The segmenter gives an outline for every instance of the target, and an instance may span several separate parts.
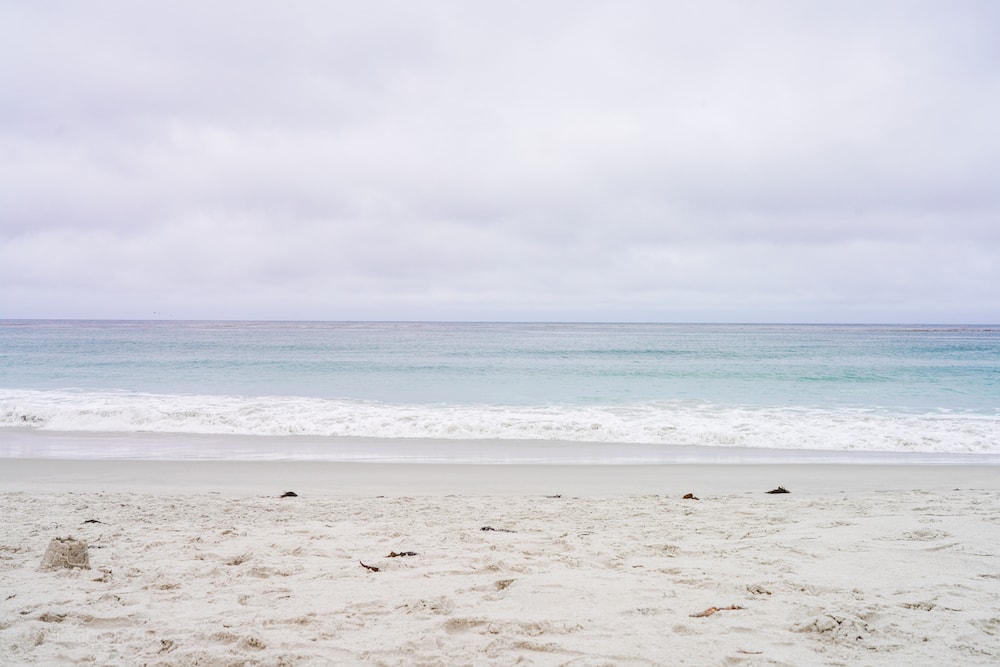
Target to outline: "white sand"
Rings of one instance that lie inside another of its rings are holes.
[[[878,466],[451,466],[336,464],[103,462],[0,459],[0,496],[4,522],[0,540],[0,662],[13,665],[842,665],[996,665],[1000,659],[1000,469],[989,468]],[[71,536],[88,541],[91,570],[39,569],[51,538]],[[792,491],[785,496],[762,493],[779,484]],[[693,618],[710,607],[742,607]],[[414,551],[416,556],[388,558],[393,551]],[[279,499],[289,489],[300,497]]]

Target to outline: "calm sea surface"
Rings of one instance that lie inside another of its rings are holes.
[[[711,449],[905,453],[939,455],[1000,455],[1000,327],[755,325],[18,321],[0,321],[0,456],[67,455],[92,458],[110,454],[159,458],[213,457],[428,460],[659,460]]]

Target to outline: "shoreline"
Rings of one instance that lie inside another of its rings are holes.
[[[0,429],[0,461],[17,459],[174,461],[213,461],[484,465],[607,465],[744,464],[806,464],[976,466],[1000,466],[1000,453],[962,453],[763,448],[549,440],[405,438],[366,438],[350,436],[283,436],[123,432],[40,431],[26,428]]]
[[[912,465],[804,463],[738,463],[630,465],[371,463],[341,462],[247,461],[161,461],[0,458],[0,492],[68,493],[120,492],[168,494],[276,495],[287,491],[318,496],[539,496],[562,495],[603,496],[615,495],[758,494],[782,485],[797,494],[809,496],[894,491],[1000,490],[1000,476],[993,466],[961,465]]]

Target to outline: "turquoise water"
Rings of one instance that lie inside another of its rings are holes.
[[[36,433],[264,436],[276,456],[297,436],[312,438],[313,450],[335,457],[343,439],[469,441],[539,443],[605,443],[610,452],[657,446],[764,448],[841,451],[999,454],[1000,445],[1000,328],[915,326],[217,322],[0,321],[0,439]]]

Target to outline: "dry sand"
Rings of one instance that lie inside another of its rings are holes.
[[[988,468],[882,466],[460,466],[233,463],[70,462],[0,459],[0,493],[4,526],[0,534],[0,655],[5,665],[793,665],[997,665],[1000,658],[1000,469]],[[40,569],[51,539],[71,536],[87,543],[90,569]],[[790,494],[764,494],[779,484]]]

